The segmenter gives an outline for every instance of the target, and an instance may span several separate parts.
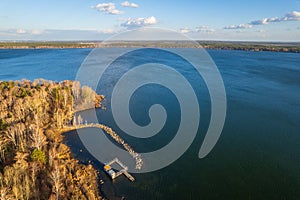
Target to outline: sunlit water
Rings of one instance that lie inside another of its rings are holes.
[[[227,95],[227,115],[225,125],[221,136],[217,144],[211,153],[203,159],[198,159],[198,152],[209,124],[210,114],[210,101],[207,89],[203,81],[193,70],[176,69],[182,72],[193,86],[200,103],[201,113],[201,119],[198,134],[192,145],[182,157],[168,167],[155,172],[144,174],[134,174],[136,180],[133,184],[123,176],[112,182],[102,171],[99,176],[106,181],[101,190],[108,198],[123,197],[130,199],[300,199],[300,77],[300,54],[289,53],[207,50],[211,56],[221,72]],[[40,50],[0,50],[0,80],[19,80],[24,78],[32,80],[38,78],[56,80],[75,79],[76,73],[82,62],[91,50],[87,49],[42,49]],[[111,127],[138,151],[145,152],[161,148],[172,140],[178,127],[180,111],[175,96],[166,88],[150,85],[138,90],[131,99],[130,109],[133,118],[137,124],[144,125],[150,122],[147,114],[149,106],[157,103],[161,104],[166,108],[168,115],[167,123],[160,133],[149,139],[138,139],[127,135],[120,130],[112,118],[110,111],[110,101],[106,102],[107,110],[97,110],[97,114],[101,122]],[[88,155],[74,131],[66,135],[66,141],[71,147],[73,153],[84,162],[92,161],[99,170],[103,166]],[[121,76],[122,64],[119,72],[107,73],[104,82],[106,87],[98,88],[98,92],[106,94],[113,87],[116,77]],[[168,60],[170,65],[176,61],[162,55],[156,55],[162,60]],[[193,53],[194,49],[187,49]]]

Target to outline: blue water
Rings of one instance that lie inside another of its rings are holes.
[[[30,50],[16,49],[14,50],[1,50],[0,53],[0,80],[20,80],[24,78],[30,80],[41,78],[60,81],[66,79],[75,79],[77,71],[85,57],[87,56],[91,49],[44,49]]]
[[[210,103],[207,90],[204,83],[192,70],[183,72],[193,85],[200,103],[201,111],[201,119],[200,126],[196,139],[186,153],[170,166],[155,172],[135,175],[137,181],[133,183],[122,177],[108,185],[103,185],[103,192],[110,198],[124,196],[130,199],[300,199],[300,63],[300,54],[290,53],[233,51],[225,50],[207,50],[220,70],[225,86],[227,98],[227,114],[224,128],[221,137],[212,152],[203,159],[198,159],[198,152],[209,123],[210,111]],[[42,49],[38,50],[0,50],[0,80],[11,80],[44,78],[59,81],[67,79],[74,80],[79,67],[91,49]],[[97,115],[102,122],[110,126],[119,133],[137,150],[144,152],[161,148],[171,140],[178,126],[178,103],[168,90],[154,86],[149,86],[143,90],[136,91],[132,99],[131,109],[133,120],[142,125],[148,124],[149,120],[145,115],[150,105],[157,103],[164,105],[170,116],[163,131],[168,134],[161,133],[149,140],[136,139],[123,133],[114,122],[110,113],[110,101],[106,102],[108,108],[106,111],[98,110]],[[122,70],[106,74],[106,88],[98,88],[98,92],[109,96],[109,92],[116,78],[121,75]],[[80,143],[74,134],[67,139],[67,143],[72,146],[72,151],[79,152]],[[169,56],[160,54],[155,57],[172,62]],[[152,96],[147,95],[147,91],[155,91]],[[195,87],[195,83],[200,84],[200,87]],[[84,153],[81,158],[88,155]],[[194,50],[189,48],[192,54]],[[98,166],[102,165],[94,161]]]

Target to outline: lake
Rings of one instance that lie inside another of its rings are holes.
[[[101,189],[105,196],[112,199],[124,196],[129,199],[300,199],[300,63],[300,54],[292,53],[239,51],[223,50],[207,50],[218,67],[223,79],[227,98],[227,113],[224,127],[220,139],[212,151],[203,159],[198,159],[198,153],[209,124],[210,116],[210,99],[204,81],[192,70],[182,70],[178,64],[167,55],[161,54],[151,55],[174,65],[177,70],[183,73],[192,85],[200,104],[201,112],[201,118],[197,135],[191,146],[180,158],[170,165],[158,171],[141,174],[134,174],[136,181],[131,183],[124,176],[112,181],[101,171],[100,176],[105,182]],[[0,80],[19,80],[24,78],[31,80],[41,78],[60,81],[67,79],[74,80],[81,64],[92,49],[35,49],[16,50],[0,50]],[[135,138],[126,134],[118,128],[112,117],[109,99],[105,102],[107,110],[97,110],[97,116],[101,122],[111,127],[139,152],[146,152],[159,149],[172,140],[180,122],[180,112],[178,102],[172,93],[167,88],[150,85],[138,90],[133,96],[130,103],[130,110],[133,118],[137,124],[142,125],[149,123],[149,116],[145,114],[150,106],[158,103],[164,106],[167,111],[168,118],[164,127],[158,134],[148,139]],[[92,158],[84,148],[75,132],[71,132],[66,135],[66,142],[71,148],[73,153],[84,163],[90,161],[100,170],[103,165]],[[121,74],[123,65],[119,65],[112,73],[108,72],[103,82],[105,86],[97,88],[97,92],[109,97],[116,80]],[[128,66],[131,61],[129,57],[124,67]],[[195,49],[188,49],[192,54]],[[83,115],[90,112],[86,111]]]

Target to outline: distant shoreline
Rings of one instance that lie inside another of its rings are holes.
[[[300,53],[300,42],[245,42],[223,41],[198,41],[194,42],[188,41],[112,41],[106,42],[96,41],[86,42],[64,41],[51,42],[0,42],[0,49],[59,49],[82,48],[112,48],[116,47],[123,48],[138,48],[142,47],[157,48],[199,48],[201,44],[201,46],[206,49],[229,50],[257,51],[255,52],[264,51],[281,52]]]

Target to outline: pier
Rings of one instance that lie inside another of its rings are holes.
[[[128,172],[128,167],[123,164],[118,158],[116,158],[114,159],[106,164],[105,163],[104,169],[107,174],[113,179],[117,178],[118,177],[123,174],[131,181],[133,182],[136,179],[129,173]],[[122,169],[117,172],[112,169],[111,165],[115,163],[118,164],[121,168]]]

